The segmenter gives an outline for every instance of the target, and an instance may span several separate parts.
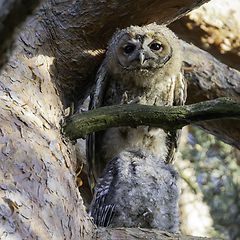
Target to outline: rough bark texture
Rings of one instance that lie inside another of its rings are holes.
[[[2,0],[0,3],[0,70],[7,61],[11,54],[12,54],[14,43],[19,33],[21,25],[25,21],[27,17],[33,13],[42,1],[40,0]]]
[[[2,73],[0,85],[0,158],[1,170],[0,199],[1,203],[0,212],[0,239],[78,239],[92,233],[92,225],[83,207],[82,200],[75,184],[75,169],[76,159],[74,146],[62,140],[60,122],[63,115],[63,109],[58,94],[49,74],[49,68],[53,59],[42,55],[29,58],[22,56],[22,44],[19,45],[15,52],[15,56]]]

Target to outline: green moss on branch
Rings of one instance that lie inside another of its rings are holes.
[[[218,119],[231,118],[240,119],[240,102],[233,101],[228,98],[221,98],[217,99],[184,106],[151,106],[136,104],[131,104],[108,106],[82,113],[68,117],[64,127],[64,134],[73,140],[80,138],[84,138],[86,134],[102,130],[113,127],[128,126],[135,127],[141,125],[153,126],[162,128],[168,130],[180,129],[186,125],[193,124],[197,122]]]

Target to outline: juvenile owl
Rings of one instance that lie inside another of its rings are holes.
[[[135,103],[147,105],[167,106],[178,105],[183,105],[186,97],[186,86],[181,69],[182,63],[180,45],[177,38],[173,32],[164,26],[153,23],[143,27],[135,26],[131,26],[125,29],[116,31],[109,43],[105,58],[98,71],[95,84],[95,89],[91,97],[90,109],[95,109],[104,106]],[[175,157],[180,131],[166,131],[160,128],[144,126],[140,126],[136,128],[126,127],[111,128],[105,131],[97,132],[89,135],[87,139],[87,162],[89,174],[89,180],[92,190],[97,180],[109,161],[115,157],[124,150],[131,149],[143,148],[152,153],[158,158],[167,163],[172,163]]]
[[[179,190],[177,185],[177,181],[179,177],[178,173],[173,168],[173,164],[167,164],[150,152],[143,148],[123,150],[120,154],[111,160],[98,180],[95,189],[94,199],[91,205],[90,211],[96,225],[100,227],[131,227],[152,228],[174,232],[178,230],[178,222],[179,218],[178,207]]]

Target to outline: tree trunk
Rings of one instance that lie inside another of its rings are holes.
[[[1,216],[0,233],[1,239],[78,239],[92,233],[92,225],[84,209],[81,198],[75,183],[75,169],[76,159],[74,146],[62,139],[60,122],[63,116],[62,104],[49,74],[49,68],[52,62],[52,58],[40,55],[29,58],[22,56],[23,44],[19,44],[14,57],[2,73],[1,78],[0,110],[1,116],[0,138],[1,170],[1,205],[0,212]]]

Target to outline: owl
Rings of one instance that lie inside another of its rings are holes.
[[[176,170],[174,170],[172,164],[167,164],[155,155],[144,148],[137,148],[133,149],[124,150],[110,161],[98,180],[95,189],[95,194],[91,205],[90,214],[93,218],[95,224],[100,227],[136,227],[164,230],[174,232],[178,230],[179,215],[178,210],[179,189],[178,182],[179,176]]]
[[[125,29],[116,31],[109,42],[105,57],[97,73],[94,90],[91,96],[90,109],[95,109],[104,106],[135,103],[146,105],[167,106],[184,105],[186,97],[186,85],[182,71],[182,62],[180,45],[178,39],[173,32],[163,25],[159,25],[153,23],[142,27],[136,26],[131,26]],[[93,191],[97,180],[106,167],[109,161],[125,150],[143,148],[152,153],[158,158],[167,163],[173,163],[177,151],[180,134],[180,130],[174,131],[167,131],[161,128],[145,126],[140,126],[133,128],[127,126],[114,128],[90,134],[87,138],[87,162],[90,186]]]

